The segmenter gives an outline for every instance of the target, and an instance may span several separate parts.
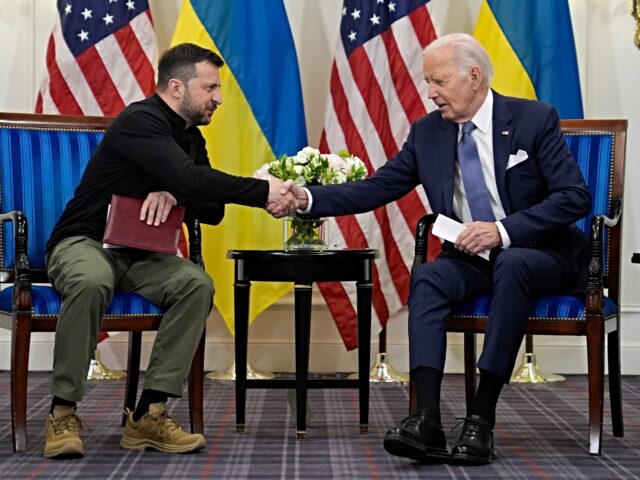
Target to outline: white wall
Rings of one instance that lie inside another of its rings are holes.
[[[640,222],[636,221],[640,210],[640,190],[634,189],[633,180],[640,177],[640,168],[636,159],[640,153],[640,95],[638,91],[640,72],[640,51],[633,43],[634,23],[626,0],[570,0],[579,61],[585,116],[589,118],[625,118],[629,120],[624,217],[622,287],[623,373],[640,374],[640,290],[640,266],[629,263],[632,251],[640,251]],[[33,110],[37,89],[44,66],[44,55],[55,12],[53,0],[0,0],[0,111],[28,112]],[[321,134],[330,67],[337,38],[342,0],[285,0],[298,52],[304,97],[309,143],[316,145]],[[249,361],[258,369],[282,371],[293,370],[293,320],[292,297],[288,296],[258,318],[251,327]],[[353,371],[357,366],[355,352],[346,353],[321,296],[315,295],[313,308],[311,369],[317,371]],[[566,337],[536,337],[536,351],[540,366],[548,372],[571,373],[585,372],[586,358],[583,340]],[[442,21],[438,26],[440,34],[455,31],[472,31],[481,0],[435,0],[433,5]],[[225,369],[233,360],[233,340],[220,317],[214,313],[208,323],[206,369]],[[182,0],[150,0],[160,51],[168,47]],[[388,349],[393,364],[400,370],[408,369],[406,326],[406,312],[401,312],[388,322]],[[52,335],[38,334],[33,338],[30,364],[33,369],[51,369]],[[126,336],[119,334],[106,341],[101,348],[103,358],[111,367],[123,367],[126,349]],[[462,371],[461,336],[452,334],[446,371]],[[10,333],[0,330],[0,369],[9,369]],[[149,352],[152,334],[145,337],[145,353]],[[374,327],[372,351],[377,350],[377,334]]]

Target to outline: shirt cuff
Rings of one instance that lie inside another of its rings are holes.
[[[499,231],[499,233],[501,237],[501,244],[502,242],[501,248],[506,249],[510,247],[511,245],[511,241],[509,236],[505,228],[501,222],[500,221],[496,221],[495,223]]]
[[[297,208],[297,212],[301,214],[306,214],[311,210],[313,201],[313,198],[310,192],[306,187],[302,187],[305,191],[306,192],[308,201],[307,208],[303,210]]]

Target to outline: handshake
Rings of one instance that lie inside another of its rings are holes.
[[[267,202],[265,209],[276,218],[281,218],[293,214],[298,210],[305,210],[308,205],[308,197],[305,189],[296,185],[293,180],[289,180],[283,181],[273,177],[268,178],[269,186],[269,192]]]

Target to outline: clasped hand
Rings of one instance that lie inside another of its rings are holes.
[[[456,249],[470,255],[476,255],[486,250],[489,250],[501,244],[501,237],[497,225],[492,222],[482,222],[479,221],[468,224],[466,229],[460,234],[454,243]]]
[[[267,205],[265,207],[268,212],[276,218],[281,218],[285,216],[293,214],[297,210],[302,210],[306,209],[308,202],[306,191],[302,188],[296,185],[293,180],[288,180],[284,182],[278,179],[269,178],[269,193]]]

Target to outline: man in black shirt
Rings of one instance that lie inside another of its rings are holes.
[[[121,443],[121,447],[137,450],[152,447],[164,452],[184,452],[204,448],[205,440],[201,434],[187,434],[167,413],[165,403],[169,397],[179,397],[213,301],[213,286],[210,277],[195,265],[176,256],[129,249],[104,248],[102,243],[108,207],[112,194],[144,199],[139,219],[156,226],[166,220],[172,207],[178,204],[186,207],[186,214],[214,226],[223,219],[225,202],[263,208],[269,203],[279,203],[284,211],[294,211],[293,196],[280,194],[280,182],[274,178],[269,181],[233,176],[209,167],[204,138],[196,126],[209,124],[216,108],[221,104],[219,70],[225,62],[215,53],[192,44],[181,44],[167,51],[159,61],[157,91],[153,96],[129,106],[112,122],[86,168],[80,183],[53,231],[47,245],[48,276],[63,298],[55,338],[51,411],[46,424],[45,458],[84,455],[84,447],[79,435],[81,421],[75,412],[76,404],[83,396],[90,359],[95,350],[101,317],[117,289],[137,293],[166,310],[155,340],[145,379],[144,389],[134,412],[129,412]]]

